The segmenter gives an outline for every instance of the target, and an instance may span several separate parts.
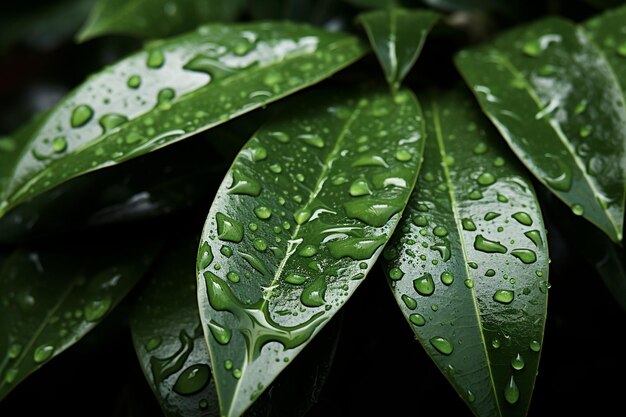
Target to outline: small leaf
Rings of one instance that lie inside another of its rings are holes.
[[[281,118],[263,127],[242,150],[218,192],[206,221],[198,258],[198,296],[202,320],[214,367],[222,413],[226,417],[239,416],[329,320],[357,288],[374,263],[398,221],[415,182],[423,148],[423,125],[419,107],[411,92],[404,90],[394,97],[374,89],[367,93],[321,94],[306,96],[291,105]],[[261,190],[255,193],[234,191],[242,181],[258,185]],[[353,185],[367,182],[368,193],[353,193]],[[232,370],[220,366],[227,360],[233,361]]]
[[[330,33],[307,26],[288,23],[225,25],[208,25],[195,32],[152,45],[93,76],[63,100],[42,120],[19,131],[12,137],[16,149],[8,154],[0,152],[0,217],[10,208],[70,179],[136,157],[216,126],[322,80],[361,57],[365,50],[361,43],[354,37],[339,33]]]
[[[84,242],[79,245],[64,245],[62,250],[44,248],[37,250],[23,249],[16,252],[5,262],[0,274],[0,398],[4,398],[19,382],[79,340],[99,323],[123,298],[143,275],[157,251],[158,244],[137,241],[126,243],[106,243]]]
[[[149,385],[154,392],[166,417],[219,416],[218,400],[212,375],[208,349],[202,335],[202,326],[198,312],[194,264],[197,248],[196,239],[178,239],[173,249],[159,262],[151,279],[132,315],[130,323],[136,352]],[[301,356],[291,373],[285,372],[272,389],[272,405],[270,413],[269,396],[263,396],[246,415],[251,416],[276,416],[295,417],[304,415],[303,411],[309,408],[314,397],[313,393],[321,388],[333,358],[340,327],[334,325],[323,339],[316,339],[316,349]]]
[[[541,182],[572,208],[574,214],[583,216],[604,231],[615,241],[621,241],[623,228],[626,173],[626,134],[623,127],[626,122],[624,95],[613,70],[604,56],[593,44],[584,30],[561,18],[549,18],[527,26],[510,31],[486,46],[461,52],[456,58],[457,65],[476,95],[483,109],[521,160]]]
[[[102,35],[119,34],[129,35],[141,38],[156,38],[174,35],[193,29],[200,24],[212,22],[224,22],[234,20],[244,7],[244,0],[205,0],[201,1],[195,0],[98,0],[91,10],[90,16],[78,36],[79,41],[85,41]]]
[[[424,44],[427,35],[439,18],[437,13],[426,10],[409,10],[398,8],[392,8],[384,10],[363,13],[359,16],[359,20],[365,28],[371,44],[384,70],[388,82],[394,90],[398,89],[401,83],[416,62]]]
[[[429,102],[425,110],[428,136],[423,169],[402,221],[383,255],[390,285],[398,303],[419,341],[476,416],[525,416],[530,402],[539,361],[539,350],[543,336],[547,302],[548,258],[545,233],[540,209],[530,182],[509,155],[508,151],[468,97],[452,91]],[[485,182],[486,176],[494,180]]]

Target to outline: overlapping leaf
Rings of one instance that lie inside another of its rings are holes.
[[[623,232],[626,173],[626,110],[623,91],[620,86],[621,76],[626,70],[626,64],[618,60],[619,45],[615,45],[607,54],[600,51],[590,40],[589,34],[584,30],[561,18],[549,18],[504,34],[488,45],[461,52],[456,58],[457,65],[485,111],[519,157],[538,179],[570,206],[575,214],[583,216],[595,224],[615,241],[621,241]],[[617,34],[619,25],[614,22],[606,27],[606,32]],[[599,29],[595,37],[600,37],[605,29]],[[589,25],[603,26],[601,20]]]
[[[149,46],[146,50],[131,56],[93,76],[57,105],[47,116],[16,133],[5,145],[13,151],[0,153],[0,216],[14,206],[74,177],[144,154],[212,127],[276,100],[321,80],[358,59],[366,51],[358,39],[341,33],[330,33],[307,26],[288,23],[261,23],[226,26],[214,25],[202,27],[196,32]]]
[[[388,82],[394,90],[398,89],[401,83],[416,62],[422,49],[428,33],[440,17],[437,13],[426,10],[410,10],[398,8],[390,8],[385,10],[374,11],[361,14],[359,20],[365,28],[371,44],[384,70]]]
[[[368,272],[397,224],[415,182],[422,158],[423,126],[419,106],[410,92],[404,90],[395,96],[374,89],[370,92],[323,93],[306,96],[291,105],[291,110],[262,128],[243,149],[223,183],[211,208],[204,230],[198,258],[198,294],[202,319],[211,355],[223,416],[239,416],[303,348],[345,302]]]
[[[424,155],[425,159],[418,183],[397,231],[384,252],[384,264],[392,290],[406,318],[422,345],[476,416],[526,416],[537,371],[546,315],[548,267],[546,238],[540,209],[530,182],[512,159],[507,148],[472,103],[471,96],[453,91],[429,101],[425,106],[428,136]]]

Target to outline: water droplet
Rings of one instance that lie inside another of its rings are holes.
[[[475,395],[472,391],[468,389],[466,395],[467,395],[467,399],[469,403],[474,403],[476,399]]]
[[[496,291],[493,296],[493,300],[499,303],[504,304],[510,304],[514,299],[514,292],[509,290],[502,290],[502,289]]]
[[[399,280],[404,276],[404,272],[400,269],[396,267],[393,267],[389,272],[389,277],[390,279],[395,281]]]
[[[419,294],[423,296],[429,296],[434,293],[435,287],[433,279],[431,273],[427,273],[413,281],[414,287]]]
[[[311,284],[304,289],[300,297],[302,304],[308,307],[319,307],[325,304],[325,294],[327,287],[326,281],[323,276],[318,276]]]
[[[493,339],[491,344],[494,349],[499,349],[501,347],[501,343],[499,339]]]
[[[497,179],[494,175],[488,172],[483,172],[485,173],[480,174],[478,178],[477,179],[477,183],[482,186],[487,186],[491,185],[495,183]]]
[[[531,351],[535,352],[539,352],[541,348],[541,343],[537,340],[532,340],[529,345]]]
[[[144,346],[147,352],[151,352],[160,347],[162,342],[162,338],[158,336],[157,336],[148,340]]]
[[[71,126],[74,128],[78,128],[83,126],[89,122],[92,118],[94,113],[92,107],[83,104],[76,106],[72,112],[71,119]]]
[[[486,144],[482,142],[481,142],[474,147],[473,152],[474,154],[479,155],[486,153],[488,150],[488,148]]]
[[[224,367],[225,369],[231,371],[233,367],[233,363],[232,360],[225,360],[224,363]]]
[[[354,238],[350,237],[345,239],[331,241],[327,243],[329,249],[332,256],[336,259],[340,259],[344,257],[349,257],[355,260],[363,260],[370,259],[374,254],[385,242],[385,236],[378,236],[380,237],[368,238]]]
[[[395,156],[398,161],[402,162],[406,162],[411,160],[412,159],[412,155],[408,150],[404,149],[401,149],[397,151]]]
[[[180,395],[192,395],[202,390],[208,383],[211,376],[210,368],[204,364],[195,364],[184,370],[178,377],[173,387],[173,390]]]
[[[429,340],[431,345],[439,352],[445,355],[451,355],[454,349],[453,345],[448,339],[440,336],[436,336]]]
[[[405,294],[401,296],[402,300],[408,309],[413,310],[417,308],[417,301],[411,297]]]
[[[52,150],[56,153],[60,153],[65,152],[68,146],[67,140],[62,136],[58,136],[60,137],[55,137],[52,141],[51,146],[52,144]]]
[[[55,350],[55,346],[44,344],[37,347],[34,352],[33,358],[36,363],[42,363],[46,361],[51,358]]]
[[[241,252],[240,251],[240,256],[251,266],[257,271],[263,275],[265,276],[269,275],[269,273],[263,262],[258,258],[256,256]]]
[[[536,256],[535,252],[529,249],[516,249],[512,251],[511,250],[511,254],[520,260],[525,264],[531,264],[535,262],[536,262]]]
[[[230,341],[232,336],[232,332],[231,330],[212,320],[207,323],[207,324],[212,335],[217,342],[222,345],[227,345]]]
[[[232,173],[233,180],[228,192],[230,194],[245,195],[252,196],[256,196],[260,195],[261,191],[261,184],[256,180],[244,174],[240,171],[236,169]]]
[[[483,194],[478,190],[472,190],[468,196],[470,200],[479,200],[483,198]]]
[[[385,160],[382,157],[374,155],[363,155],[356,160],[352,163],[352,167],[382,167],[387,168],[389,167]]]
[[[453,274],[447,271],[445,271],[441,274],[440,278],[443,284],[447,285],[451,285],[454,281],[454,277]]]
[[[270,218],[272,214],[272,213],[271,209],[265,206],[259,206],[254,209],[254,212],[257,217],[262,220],[266,220]]]
[[[581,127],[579,133],[582,138],[586,138],[590,136],[593,132],[593,126],[589,125],[584,125],[586,126]]]
[[[294,213],[293,217],[296,224],[301,225],[305,223],[311,218],[312,214],[310,210],[306,208],[301,208],[303,209],[299,209]]]
[[[240,369],[234,369],[233,372],[233,377],[237,379],[240,379],[242,374]]]
[[[230,241],[236,243],[241,242],[243,238],[244,232],[243,226],[238,222],[230,217],[222,213],[218,212],[216,215],[217,226],[218,230],[218,238],[223,241]]]
[[[494,275],[496,274],[495,270],[491,269],[489,269],[485,272],[485,276],[490,277],[496,276]]]
[[[323,140],[319,135],[315,134],[303,134],[298,136],[298,140],[299,139],[303,141],[307,144],[311,146],[319,149],[324,148],[325,144]]]
[[[514,214],[513,213],[512,217],[521,224],[526,226],[530,226],[534,223],[533,222],[532,218],[525,212],[518,212]]]
[[[278,164],[273,164],[269,166],[270,171],[274,173],[275,174],[280,174],[282,171],[282,167]]]
[[[108,312],[112,305],[112,299],[109,295],[101,299],[96,299],[89,302],[85,305],[84,310],[84,317],[87,322],[94,322],[98,321],[103,318],[106,313]]]
[[[520,353],[516,353],[518,354],[511,360],[511,366],[516,370],[521,370],[525,367],[525,362],[523,358]]]
[[[199,409],[204,410],[208,409],[209,405],[209,404],[208,400],[204,399],[201,399],[198,403],[198,405]]]
[[[164,65],[165,59],[163,52],[159,49],[154,49],[149,52],[147,60],[147,66],[150,68],[154,69],[162,67]]]
[[[358,179],[353,182],[350,187],[349,192],[351,196],[355,197],[372,194],[372,192],[366,180],[362,179]]]
[[[317,254],[317,248],[313,245],[305,245],[298,251],[298,255],[302,257],[311,257]]]
[[[525,232],[524,235],[530,240],[538,247],[544,244],[541,236],[541,233],[537,230],[530,230],[532,231]]]
[[[519,399],[519,389],[512,374],[511,377],[504,389],[504,395],[507,402],[511,404],[516,404]]]
[[[468,279],[464,280],[464,285],[469,289],[475,288],[474,287],[474,283],[472,279]]]
[[[344,203],[344,207],[349,218],[360,220],[371,226],[380,227],[385,226],[391,217],[401,211],[403,207],[398,201],[382,202],[385,200],[371,200],[367,198],[362,199],[356,199]]]
[[[240,281],[240,277],[236,272],[232,271],[227,273],[227,278],[230,282],[237,283]]]
[[[507,253],[507,248],[498,242],[487,239],[481,235],[476,235],[474,243],[474,249],[487,253]]]
[[[578,204],[574,204],[572,207],[572,211],[575,215],[580,216],[582,216],[584,213],[584,208],[582,205]]]
[[[285,282],[295,285],[301,285],[306,281],[307,277],[303,275],[296,273],[289,273],[285,278]]]
[[[4,379],[7,384],[12,384],[15,380],[18,374],[18,369],[12,368],[7,371]]]
[[[425,325],[426,321],[424,317],[420,314],[414,313],[416,314],[411,314],[409,317],[410,322],[415,325],[420,327]]]
[[[571,167],[558,157],[550,154],[545,154],[546,159],[550,160],[552,164],[552,171],[553,175],[546,176],[544,179],[549,186],[559,191],[567,192],[571,189],[573,176]]]
[[[468,262],[467,264],[470,268],[475,269],[479,268],[478,267],[478,264],[475,262]]]
[[[541,54],[542,50],[542,49],[540,45],[539,40],[533,40],[525,43],[522,49],[524,54],[530,57],[537,57]]]
[[[99,119],[99,123],[102,128],[105,132],[109,132],[127,122],[129,120],[125,116],[115,113],[110,113],[105,115],[104,115]]]
[[[130,88],[135,89],[139,88],[142,82],[142,80],[140,76],[135,74],[135,75],[130,76],[127,81],[127,86]]]
[[[490,221],[500,216],[502,214],[494,212],[493,212],[489,212],[484,216],[484,220],[489,221]]]
[[[428,225],[428,221],[426,217],[421,215],[418,215],[413,218],[413,224],[420,227],[424,227]]]
[[[433,234],[438,237],[443,237],[447,236],[448,232],[446,228],[441,226],[436,226],[433,230]]]
[[[287,143],[291,140],[288,134],[283,132],[278,131],[274,131],[276,132],[272,132],[268,135],[275,139],[279,142],[283,143]]]
[[[266,159],[268,155],[266,148],[260,146],[256,147],[252,150],[252,157],[255,162],[258,162]]]
[[[157,103],[161,109],[168,109],[171,107],[168,105],[172,102],[176,95],[175,91],[171,88],[163,88],[158,92],[157,99]]]
[[[469,231],[473,231],[477,230],[477,228],[475,224],[472,220],[468,218],[464,218],[463,220],[462,218],[462,226],[464,230]]]
[[[230,258],[233,254],[233,250],[228,246],[225,245],[221,247],[220,252],[223,255],[228,258]],[[217,264],[216,267],[218,266]]]

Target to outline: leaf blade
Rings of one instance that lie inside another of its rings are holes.
[[[221,186],[207,219],[198,258],[198,298],[205,332],[216,374],[222,414],[237,417],[248,407],[251,401],[302,349],[353,292],[370,268],[395,225],[414,184],[421,161],[423,127],[419,106],[410,92],[404,90],[394,99],[387,94],[374,91],[333,96],[330,100],[320,94],[299,102],[283,117],[261,129],[244,148]],[[227,372],[222,365],[228,359],[234,367]],[[368,139],[373,131],[383,135]]]
[[[371,44],[383,68],[388,82],[393,89],[397,90],[403,80],[415,64],[424,45],[427,35],[438,20],[441,15],[428,10],[411,10],[399,8],[389,8],[387,9],[363,13],[357,17],[365,29]]]
[[[338,33],[330,33],[304,25],[285,23],[262,23],[234,25],[209,25],[189,34],[155,45],[124,60],[91,78],[62,101],[44,119],[15,137],[20,151],[17,158],[0,153],[0,178],[7,183],[1,194],[0,216],[14,206],[74,177],[119,163],[191,136],[270,103],[324,79],[360,58],[366,50],[356,37]],[[102,104],[93,101],[104,95]]]
[[[610,66],[580,28],[562,19],[551,18],[511,31],[486,46],[462,52],[455,59],[457,66],[468,83],[473,89],[481,106],[522,161],[541,182],[571,207],[575,214],[582,215],[600,228],[615,241],[621,241],[623,235],[625,159],[626,151],[624,125],[626,113],[620,103],[624,101],[623,94]],[[534,136],[542,139],[533,141]],[[588,143],[593,139],[593,147]]]
[[[542,342],[547,296],[540,281],[548,277],[548,257],[540,210],[530,184],[517,167],[506,161],[506,149],[499,144],[493,131],[472,105],[471,99],[457,92],[438,95],[426,105],[427,135],[424,167],[401,223],[385,251],[383,262],[391,288],[404,315],[421,344],[472,411],[479,416],[525,416],[528,409],[539,359],[538,353],[530,349],[531,340]],[[513,404],[507,404],[504,390],[513,375],[518,392]],[[520,370],[513,369],[511,363],[519,353],[525,362]],[[523,254],[533,252],[533,258],[525,263],[514,254]]]

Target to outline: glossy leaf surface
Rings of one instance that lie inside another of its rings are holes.
[[[196,239],[179,239],[154,270],[154,274],[131,316],[131,328],[136,351],[145,375],[161,406],[167,417],[220,416],[216,391],[207,347],[202,334],[202,327],[198,312],[194,262],[197,251]],[[247,412],[245,416],[275,416],[294,417],[301,416],[309,408],[317,390],[321,389],[334,355],[334,348],[338,338],[340,326],[332,326],[316,345],[317,350],[303,353],[294,365],[278,379],[272,390],[272,407],[268,402],[270,397],[264,396]]]
[[[0,216],[10,208],[74,177],[136,157],[198,133],[283,97],[321,80],[358,59],[365,51],[358,38],[339,33],[329,33],[307,26],[288,23],[225,25],[209,25],[189,34],[149,46],[146,50],[133,55],[93,76],[63,100],[42,120],[17,132],[6,145],[13,151],[0,153]]]
[[[142,38],[156,38],[174,35],[193,29],[201,24],[212,22],[221,22],[230,21],[237,17],[244,4],[244,0],[230,0],[226,1],[218,0],[100,0],[93,6],[88,20],[77,37],[82,41],[104,35],[117,34],[131,35]]]
[[[545,233],[540,209],[530,182],[524,175],[497,134],[476,108],[470,96],[455,92],[439,96],[426,104],[427,138],[422,172],[401,223],[384,253],[384,267],[398,304],[421,344],[476,416],[525,416],[530,402],[537,370],[546,314],[548,267],[548,256]]]
[[[615,73],[602,53],[593,45],[584,31],[567,21],[557,18],[549,18],[527,26],[513,30],[499,37],[491,44],[462,52],[457,56],[456,63],[484,110],[518,156],[540,181],[571,207],[574,213],[583,216],[599,227],[615,241],[622,240],[626,173],[626,110],[624,104],[624,96]]]
[[[215,370],[222,415],[239,416],[343,305],[369,271],[397,224],[417,177],[423,150],[423,124],[418,104],[410,91],[403,91],[394,97],[372,88],[369,93],[353,91],[342,94],[324,93],[308,96],[289,104],[290,111],[284,112],[279,119],[264,126],[242,150],[218,192],[207,219],[198,255],[198,294],[202,319]]]
[[[425,10],[410,10],[398,8],[385,9],[361,14],[359,20],[365,29],[371,44],[383,68],[388,82],[394,90],[398,89],[401,83],[417,60],[424,44],[427,35],[440,16],[436,13]]]
[[[80,339],[93,328],[119,303],[146,271],[157,251],[158,244],[132,241],[128,243],[117,242],[113,245],[109,242],[102,243],[86,242],[80,245],[64,245],[62,250],[49,248],[17,250],[4,264],[0,275],[0,398],[4,397],[22,380]]]

